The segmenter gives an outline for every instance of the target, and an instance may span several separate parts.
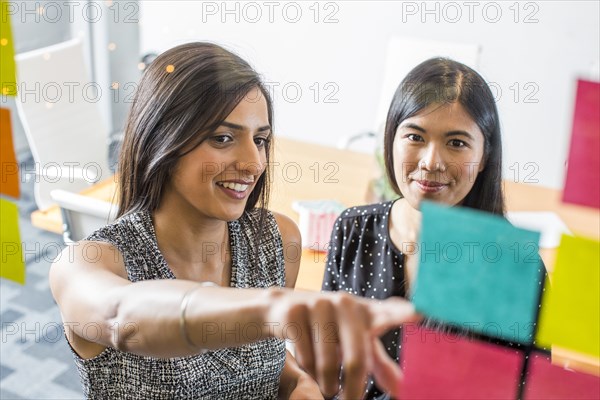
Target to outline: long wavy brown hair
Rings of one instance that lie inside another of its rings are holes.
[[[258,88],[266,99],[269,124],[273,127],[273,111],[272,100],[258,73],[243,59],[218,45],[202,42],[194,42],[175,47],[159,55],[144,72],[136,92],[128,117],[118,166],[119,188],[119,204],[118,217],[137,211],[153,211],[158,208],[165,188],[180,157],[188,153],[215,131],[250,90]],[[263,227],[264,211],[268,205],[270,173],[268,166],[249,196],[245,210],[254,209],[259,204],[262,211],[259,226]],[[266,142],[267,166],[270,165],[272,143]]]

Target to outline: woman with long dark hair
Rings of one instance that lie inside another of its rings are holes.
[[[322,398],[321,392],[329,398],[338,392],[340,366],[348,372],[341,396],[358,399],[362,394],[367,373],[373,372],[385,388],[395,389],[400,371],[387,356],[378,342],[379,333],[414,318],[412,306],[399,298],[380,303],[346,295],[293,291],[300,261],[296,256],[300,243],[298,227],[288,218],[268,211],[269,164],[272,146],[273,112],[270,97],[257,73],[241,58],[215,44],[191,43],[173,48],[158,56],[144,72],[128,118],[119,165],[119,219],[64,251],[51,267],[50,284],[63,318],[66,333],[88,399],[223,399]],[[285,349],[284,339],[294,340],[296,359]]]
[[[384,140],[384,156],[386,173],[392,188],[398,196],[398,200],[352,208],[343,212],[336,222],[331,239],[323,285],[324,291],[344,291],[356,295],[374,299],[386,299],[390,297],[408,297],[416,272],[418,257],[417,242],[421,218],[419,207],[423,199],[453,206],[464,206],[503,215],[505,210],[501,178],[502,151],[499,118],[493,95],[483,78],[472,69],[458,62],[442,58],[433,58],[415,67],[400,84],[394,96],[387,116]],[[400,331],[396,329],[383,336],[382,343],[390,357],[399,360]],[[372,379],[367,382],[367,399],[389,399],[389,393]]]

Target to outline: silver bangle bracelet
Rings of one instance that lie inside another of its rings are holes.
[[[194,350],[198,350],[198,346],[194,344],[189,335],[187,330],[186,319],[186,313],[190,298],[194,291],[195,291],[202,287],[209,287],[207,286],[216,287],[220,286],[212,282],[209,281],[200,283],[198,286],[193,287],[187,291],[184,294],[180,304],[180,316],[179,321],[180,333],[185,342],[190,348]]]

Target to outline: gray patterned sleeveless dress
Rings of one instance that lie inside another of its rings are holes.
[[[140,356],[108,347],[99,355],[89,359],[83,359],[73,352],[86,397],[94,399],[273,399],[277,397],[279,382],[285,359],[285,343],[277,339],[268,339],[239,347],[222,349],[187,357],[164,359]],[[239,220],[228,223],[232,262],[231,287],[242,288],[263,288],[285,285],[285,276],[282,239],[273,215],[269,212],[265,220],[258,257],[254,257],[253,252],[259,217],[258,210],[244,214]],[[86,240],[112,243],[123,255],[129,280],[133,282],[155,279],[176,279],[158,248],[151,216],[148,212],[137,212],[124,216],[114,223],[100,229],[89,236]]]

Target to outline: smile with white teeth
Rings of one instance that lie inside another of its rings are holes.
[[[251,185],[231,182],[218,182],[217,184],[226,188],[233,190],[237,192],[243,192],[247,190],[247,188]]]

